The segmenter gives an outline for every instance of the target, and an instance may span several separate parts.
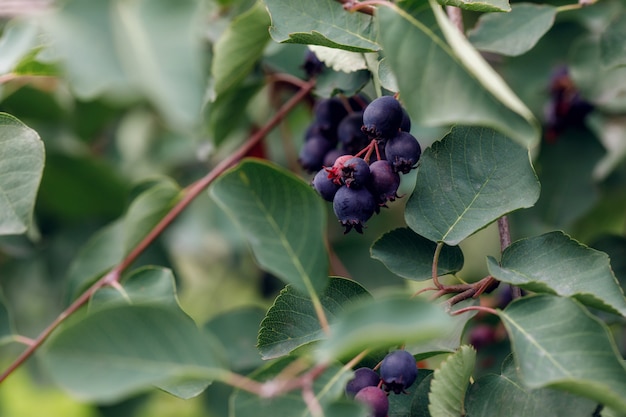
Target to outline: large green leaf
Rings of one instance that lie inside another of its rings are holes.
[[[297,291],[291,286],[287,286],[279,295],[261,323],[258,338],[258,347],[263,359],[269,359],[288,354],[295,349],[305,344],[324,338],[324,334],[321,327],[312,302],[307,296]],[[348,303],[363,297],[372,298],[366,290],[356,282],[347,279],[337,278],[332,278],[320,296],[320,300],[331,325],[337,315],[343,311]]]
[[[524,146],[529,147],[536,143],[539,137],[537,123],[531,113],[497,74],[450,22],[438,5],[432,3],[432,9],[423,11],[415,16],[396,8],[381,7],[376,14],[381,44],[384,48],[386,60],[396,77],[401,98],[414,123],[429,126],[459,123],[464,124],[490,126],[503,132]],[[441,34],[430,29],[436,20],[444,32],[448,45]]]
[[[466,345],[461,347],[458,351],[447,358],[434,373],[429,396],[429,410],[432,417],[450,417],[465,416],[464,404],[466,391],[470,381],[471,376],[473,372],[476,359],[476,351],[471,347]]]
[[[43,170],[45,155],[44,146],[38,134],[14,117],[4,113],[0,113],[0,235],[21,234],[27,231],[31,225],[35,201]]]
[[[395,295],[391,294],[371,301],[356,302],[337,317],[335,325],[331,326],[331,335],[326,339],[320,342],[317,356],[322,361],[328,361],[358,353],[366,349],[372,350],[405,343],[414,344],[424,343],[446,335],[454,328],[454,320],[439,306],[421,299],[415,298],[411,299],[404,295]]]
[[[222,348],[199,330],[189,317],[172,309],[146,305],[120,305],[115,307],[98,310],[82,319],[65,326],[48,341],[40,357],[53,379],[77,398],[104,403],[114,402],[150,388],[155,384],[167,386],[172,383],[190,382],[196,384],[200,380],[213,379],[221,374],[223,358]]]
[[[436,243],[422,237],[408,228],[397,228],[383,235],[371,247],[371,256],[383,262],[388,269],[398,275],[405,278],[420,281],[432,278],[432,266]],[[463,254],[459,247],[443,246],[437,264],[439,276],[458,272],[463,266]]]
[[[527,150],[504,136],[490,129],[471,127],[455,127],[445,138],[429,147],[421,157],[415,188],[406,205],[405,217],[409,227],[419,234],[433,241],[442,241],[450,245],[455,245],[503,215],[517,209],[531,206],[539,196],[539,184],[532,168]]]
[[[362,13],[352,13],[344,10],[341,3],[333,0],[320,0],[316,1],[302,0],[264,0],[270,14],[272,23],[270,34],[275,41],[319,45],[343,49],[356,52],[370,52],[379,50],[372,18]]]
[[[24,56],[28,54],[31,49],[37,45],[38,28],[34,21],[27,19],[15,19],[8,22],[3,29],[2,37],[0,39],[0,74],[12,72]]]
[[[601,35],[601,41],[600,45],[601,49],[601,55],[603,64],[608,67],[622,65],[626,65],[626,12],[622,12],[614,15],[614,17],[608,26]]]
[[[503,416],[534,417],[542,415],[560,417],[591,417],[597,406],[596,402],[588,399],[565,392],[548,388],[538,389],[529,389],[524,386],[517,373],[511,354],[502,365],[502,371],[501,375],[491,374],[485,375],[474,382],[469,389],[465,402],[467,417],[499,417]]]
[[[323,202],[311,187],[302,180],[286,170],[265,162],[247,160],[223,175],[212,186],[211,195],[224,210],[231,215],[248,239],[254,254],[261,267],[294,286],[298,291],[306,294],[317,293],[325,287],[328,279],[328,259],[325,249],[323,235],[326,213]]]
[[[626,413],[626,369],[607,327],[574,300],[550,295],[527,296],[515,301],[499,314],[508,332],[521,380],[525,386],[532,389],[549,387],[559,389],[592,399],[615,409],[622,413]]]
[[[468,10],[480,12],[510,12],[511,8],[508,0],[437,0],[441,5],[453,6]]]
[[[557,11],[554,6],[526,3],[513,4],[511,12],[507,13],[490,13],[480,16],[475,28],[468,33],[469,40],[477,49],[511,56],[521,55],[534,47],[541,37],[552,27]]]
[[[601,309],[626,316],[626,298],[611,268],[608,255],[580,244],[561,232],[552,232],[540,236],[521,240],[513,243],[503,252],[500,264],[492,257],[488,258],[489,273],[497,279],[534,292],[547,292],[576,298],[583,303]]]
[[[240,83],[252,69],[263,53],[265,46],[270,39],[268,29],[270,22],[267,12],[260,1],[248,11],[232,21],[229,27],[214,45],[214,55],[212,61],[212,72],[214,79],[214,86],[215,94],[219,95]]]

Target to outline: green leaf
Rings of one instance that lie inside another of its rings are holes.
[[[7,305],[5,297],[3,293],[0,288],[0,346],[6,342],[14,341],[13,336],[15,333],[14,328],[14,324],[11,313]]]
[[[0,113],[0,235],[20,234],[24,233],[31,227],[34,207],[38,189],[42,175],[45,156],[44,146],[38,134],[11,115]]]
[[[536,144],[539,137],[538,125],[533,115],[497,74],[450,22],[438,5],[432,4],[432,11],[425,11],[416,16],[399,9],[391,10],[387,7],[378,8],[376,18],[380,34],[380,40],[385,52],[385,58],[397,79],[401,99],[414,123],[426,126],[437,126],[457,123],[489,126],[501,131],[526,147]],[[441,34],[431,31],[435,18],[444,32],[449,45],[445,42]]]
[[[331,335],[320,343],[317,353],[318,360],[325,361],[340,358],[344,358],[351,354],[355,354],[367,349],[373,350],[405,343],[410,344],[424,343],[446,335],[454,328],[454,320],[439,306],[420,299],[410,299],[405,295],[390,295],[371,301],[356,302],[337,317],[335,325],[331,326]]]
[[[232,417],[265,417],[288,416],[299,416],[306,417],[311,416],[310,411],[304,401],[300,390],[292,390],[283,395],[266,398],[262,398],[257,395],[244,391],[236,390],[230,398]],[[317,400],[324,409],[338,407],[342,408],[344,412],[350,412],[346,414],[340,414],[336,411],[323,415],[344,416],[366,416],[359,412],[355,414],[354,411],[360,409],[351,407],[346,410],[340,405],[332,405],[344,395],[345,384],[352,378],[352,373],[338,365],[332,365],[316,378],[312,387]],[[249,377],[259,382],[271,380],[278,375],[297,359],[293,357],[285,357],[256,370]]]
[[[464,404],[466,391],[473,371],[476,359],[476,351],[470,346],[465,345],[460,348],[459,351],[449,356],[434,373],[429,396],[429,410],[432,417],[455,417],[465,415]]]
[[[597,406],[596,402],[588,399],[565,392],[547,388],[537,389],[529,389],[524,386],[517,373],[512,355],[509,355],[503,364],[501,375],[489,374],[478,379],[469,389],[465,403],[468,417],[498,417],[503,416],[534,417],[542,415],[577,417],[591,417]]]
[[[289,354],[292,350],[311,342],[325,338],[311,300],[289,285],[280,293],[262,321],[258,336],[258,347],[263,359],[270,359]],[[366,290],[359,284],[351,280],[339,278],[330,278],[328,285],[320,295],[320,300],[330,324],[344,310],[347,304],[363,297],[372,298]]]
[[[265,316],[265,311],[258,307],[244,307],[223,312],[211,318],[203,327],[207,331],[218,338],[223,345],[228,347],[226,354],[227,354],[231,364],[230,368],[236,372],[247,372],[255,368],[260,366],[264,363],[256,347],[258,333],[260,324]]]
[[[171,383],[194,382],[216,378],[222,371],[222,348],[200,331],[189,317],[172,309],[146,305],[127,305],[99,310],[81,320],[65,326],[49,340],[41,353],[40,358],[54,380],[74,396],[82,400],[112,403],[148,389],[155,384],[167,385]]]
[[[419,369],[417,378],[413,385],[408,389],[406,394],[398,395],[391,395],[388,397],[389,401],[389,411],[387,417],[404,417],[408,416],[415,417],[431,417],[428,408],[428,397],[433,374],[432,370],[428,369]]]
[[[301,179],[286,170],[267,163],[249,159],[243,162],[223,175],[215,181],[210,191],[212,197],[233,219],[240,227],[246,236],[254,254],[261,267],[294,286],[300,292],[310,294],[318,293],[327,285],[328,258],[325,249],[323,235],[326,211],[322,201],[312,188]]]
[[[469,41],[479,50],[492,52],[509,56],[515,56],[523,54],[533,48],[538,41],[553,26],[557,10],[554,6],[526,3],[513,4],[511,13],[490,13],[481,15],[474,29],[468,32]]]
[[[370,251],[373,258],[381,261],[391,271],[404,278],[421,281],[432,278],[432,268],[433,258],[437,244],[417,234],[408,228],[397,228],[381,236],[373,245]],[[454,273],[459,271],[463,266],[463,254],[460,248],[456,247],[444,246],[438,259],[438,276]]]
[[[101,288],[92,295],[89,306],[90,310],[98,309],[120,304],[145,305],[153,305],[161,307],[171,307],[182,311],[177,299],[175,279],[170,269],[159,267],[148,266],[136,270],[129,276],[123,280],[121,289],[115,288],[109,286]]]
[[[488,258],[489,273],[497,279],[534,292],[546,292],[578,299],[582,303],[604,310],[626,316],[626,298],[611,268],[608,255],[583,245],[561,232],[552,232],[540,236],[521,240],[513,243],[503,252],[500,266],[492,256]]]
[[[442,5],[460,7],[458,8],[479,12],[508,12],[512,10],[508,0],[436,0]]]
[[[381,49],[376,40],[376,35],[371,16],[360,13],[355,13],[344,10],[341,3],[333,0],[320,0],[316,1],[302,0],[264,0],[271,17],[270,35],[277,42],[300,43],[318,45],[358,52],[372,52]]]
[[[230,25],[214,45],[214,53],[211,72],[214,78],[214,86],[215,94],[219,95],[239,84],[253,68],[262,55],[266,45],[270,39],[268,29],[270,22],[268,14],[260,1],[253,7],[233,20]]]
[[[626,12],[622,12],[614,15],[614,17],[601,36],[600,45],[600,50],[603,64],[608,67],[622,65],[626,65]]]
[[[613,408],[622,413],[626,413],[626,369],[607,327],[572,299],[546,295],[524,297],[515,301],[499,314],[510,336],[512,348],[521,379],[525,386],[532,389],[552,387],[586,397]]]
[[[491,129],[470,127],[455,127],[446,137],[426,150],[421,157],[415,188],[406,205],[405,218],[409,227],[419,234],[433,241],[442,241],[450,245],[455,245],[503,215],[517,209],[532,206],[539,196],[539,185],[531,164],[527,150]]]
[[[12,72],[22,59],[23,57],[27,55],[32,48],[36,46],[37,36],[39,31],[37,26],[32,20],[14,19],[9,21],[3,29],[2,36],[0,39],[0,74],[4,74]]]

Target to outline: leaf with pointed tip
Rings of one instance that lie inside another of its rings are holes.
[[[14,117],[5,113],[0,113],[0,235],[19,234],[25,233],[31,226],[36,197],[43,170],[45,155],[44,146],[38,134],[33,130]]]
[[[458,7],[462,9],[480,12],[508,12],[512,10],[508,0],[437,0],[442,5]]]
[[[501,134],[491,129],[474,127],[455,127],[445,138],[429,147],[421,157],[415,188],[406,205],[405,218],[408,226],[419,234],[433,241],[442,241],[450,245],[456,245],[472,234],[486,226],[501,216],[515,210],[532,206],[539,196],[540,187],[530,161],[528,151]]]
[[[410,299],[405,295],[389,295],[371,301],[356,302],[338,316],[335,325],[331,326],[331,335],[320,343],[316,353],[319,360],[325,362],[335,359],[344,358],[351,354],[355,354],[367,349],[371,350],[405,343],[416,344],[423,343],[447,335],[454,327],[454,320],[439,306],[417,298]]]
[[[298,43],[318,45],[358,52],[373,52],[381,49],[376,40],[376,34],[371,16],[361,13],[355,13],[344,10],[342,3],[332,0],[319,0],[315,1],[303,0],[264,0],[270,14],[272,23],[270,34],[276,42]]]
[[[539,136],[538,124],[533,115],[498,75],[449,21],[439,5],[431,4],[432,8],[415,16],[397,8],[382,7],[377,10],[376,17],[380,40],[385,52],[385,59],[396,77],[401,99],[413,121],[418,125],[435,126],[454,124],[465,124],[489,126],[503,132],[525,147],[530,147],[538,142]],[[434,23],[439,24],[445,35],[446,42],[442,34],[431,29]]]
[[[325,338],[312,302],[309,298],[288,285],[281,292],[261,323],[257,345],[263,359],[270,359],[289,354],[293,350],[308,343]],[[371,298],[370,294],[359,284],[351,280],[340,278],[331,278],[327,286],[319,296],[327,318],[331,324],[337,315],[341,313],[349,303],[364,297]]]
[[[552,26],[557,12],[557,8],[549,5],[542,5],[527,3],[521,3],[512,5],[511,13],[490,13],[480,16],[475,28],[468,32],[468,40],[479,50],[492,52],[508,56],[515,56],[523,54],[533,48],[536,44]]]
[[[626,413],[626,368],[616,347],[613,339],[606,325],[593,316],[575,300],[545,294],[524,297],[513,302],[505,310],[498,313],[509,335],[521,381],[527,388],[554,388],[592,399],[615,409],[622,413]]]
[[[583,245],[561,232],[556,231],[536,237],[521,240],[513,243],[503,252],[500,266],[493,257],[488,257],[488,272],[497,279],[534,292],[546,292],[577,299],[581,302],[599,309],[626,316],[626,298],[611,268],[608,255]]]
[[[468,417],[512,416],[523,417],[535,417],[541,415],[545,415],[569,417],[591,417],[597,406],[597,402],[562,391],[547,388],[533,389],[526,388],[517,374],[512,355],[509,355],[502,365],[501,375],[491,374],[485,375],[474,382],[468,391],[465,403]]]
[[[421,281],[432,278],[432,268],[433,258],[437,244],[419,235],[408,228],[397,228],[385,234],[375,241],[370,251],[372,258],[380,260],[389,270],[404,278]],[[459,247],[452,247],[445,245],[442,249],[438,261],[438,276],[454,273],[460,270],[463,266],[463,253]]]
[[[455,417],[465,415],[464,405],[466,392],[471,376],[473,372],[476,359],[476,351],[470,346],[464,344],[458,351],[447,358],[434,373],[429,396],[429,410],[432,417]]]
[[[300,292],[310,294],[322,291],[327,283],[328,258],[324,244],[323,236],[326,212],[323,202],[311,187],[292,173],[269,163],[248,159],[224,174],[213,183],[210,192],[213,199],[233,218],[247,238],[253,252],[260,266],[296,288]]]
[[[182,394],[186,392],[183,382],[190,382],[195,385],[201,380],[213,379],[223,372],[223,348],[212,339],[201,332],[189,317],[168,307],[164,308],[151,305],[120,305],[98,310],[81,319],[65,326],[48,341],[42,351],[40,358],[56,382],[75,396],[83,400],[112,403],[149,389],[154,385],[169,386],[175,382],[178,388],[175,393]]]

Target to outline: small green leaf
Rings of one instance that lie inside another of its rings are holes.
[[[512,10],[508,0],[437,0],[440,4],[448,6],[454,6],[462,9],[480,12],[508,12]]]
[[[600,46],[601,55],[603,64],[608,67],[622,65],[626,65],[626,12],[624,12],[615,14],[613,19],[601,35]]]
[[[538,389],[529,389],[524,386],[517,373],[512,355],[509,355],[502,365],[502,375],[488,374],[478,379],[469,389],[465,403],[468,417],[496,417],[503,416],[534,417],[542,415],[577,417],[587,417],[592,416],[597,406],[596,402],[573,394],[548,388]]]
[[[455,417],[465,415],[464,405],[466,392],[471,376],[473,372],[476,359],[476,351],[471,347],[466,345],[461,347],[458,351],[447,358],[434,373],[429,396],[429,410],[432,417]]]
[[[0,235],[17,234],[25,233],[31,226],[36,197],[43,170],[45,155],[44,146],[38,134],[14,117],[4,113],[0,113]]]
[[[264,0],[270,14],[272,22],[270,33],[273,39],[278,42],[302,43],[343,49],[356,52],[373,52],[381,49],[377,43],[372,18],[362,13],[354,13],[344,10],[341,3],[333,0],[319,0],[315,1],[303,0]]]
[[[293,350],[308,343],[325,338],[311,300],[304,295],[298,292],[291,286],[287,286],[281,292],[263,320],[258,335],[258,347],[263,359],[270,359],[289,354]],[[326,288],[320,295],[320,299],[328,320],[331,324],[337,315],[343,311],[347,304],[363,297],[371,298],[368,292],[359,284],[351,280],[339,278],[331,278]]]
[[[322,290],[327,284],[328,259],[325,248],[323,235],[326,212],[322,201],[312,188],[301,179],[288,171],[268,163],[249,159],[243,162],[223,175],[215,181],[210,191],[212,197],[221,207],[238,224],[245,235],[260,266],[288,283],[292,283],[299,292],[313,294]]]
[[[499,313],[511,340],[511,345],[523,384],[530,389],[545,388],[555,388],[595,400],[622,413],[626,413],[626,368],[607,327],[574,300],[550,295],[526,296],[512,303],[504,310]]]
[[[321,361],[328,361],[339,358],[344,358],[351,354],[355,354],[367,349],[373,350],[380,348],[406,343],[413,344],[425,343],[431,340],[447,335],[454,327],[454,320],[439,306],[420,299],[411,299],[404,295],[389,295],[372,301],[356,302],[337,317],[335,325],[331,326],[331,335],[320,343],[317,355]]]
[[[601,309],[626,316],[626,298],[611,268],[608,255],[580,244],[561,232],[552,232],[540,236],[521,240],[513,243],[503,252],[500,266],[493,257],[488,258],[489,273],[497,279],[534,292],[547,292],[578,299],[582,303]]]
[[[477,25],[468,34],[469,41],[478,49],[510,56],[515,56],[523,54],[533,48],[535,45],[552,26],[557,12],[554,6],[525,3],[513,4],[511,12],[507,13],[490,13],[480,16]]]
[[[433,258],[437,244],[419,235],[408,228],[397,228],[383,235],[374,243],[370,250],[372,258],[380,260],[389,270],[404,278],[421,281],[432,278],[432,268]],[[463,267],[463,253],[459,247],[451,247],[446,245],[442,249],[438,261],[438,275],[440,276],[457,272]]]
[[[190,381],[195,385],[197,381],[215,378],[222,372],[222,348],[200,331],[189,317],[172,309],[146,305],[127,305],[99,310],[64,327],[49,340],[41,353],[40,358],[55,381],[76,397],[86,401],[95,401],[103,403],[113,403],[147,389],[156,384],[167,386],[175,381],[178,385],[185,381]]]
[[[433,241],[442,241],[450,245],[456,245],[475,232],[483,228],[501,216],[517,209],[532,206],[539,196],[539,184],[530,162],[528,151],[504,136],[490,129],[471,127],[455,127],[445,138],[429,147],[421,157],[415,188],[406,205],[405,218],[409,227],[419,234]]]
[[[214,78],[214,91],[218,96],[240,83],[252,69],[262,55],[266,45],[270,39],[268,29],[270,22],[268,14],[260,1],[249,10],[235,18],[223,34],[214,45],[214,53],[211,72]]]

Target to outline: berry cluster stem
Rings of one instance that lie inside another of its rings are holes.
[[[309,95],[315,85],[315,78],[302,85],[299,91],[287,101],[265,125],[257,131],[235,152],[215,166],[207,175],[187,187],[182,198],[137,245],[131,251],[120,263],[93,284],[76,299],[51,323],[42,331],[0,376],[0,384],[29,358],[45,341],[58,326],[85,304],[98,289],[110,285],[115,285],[119,280],[123,271],[132,265],[136,260],[164,231],[181,213],[197,197],[217,178],[225,171],[236,164],[240,160],[273,129],[277,126],[296,105]]]

